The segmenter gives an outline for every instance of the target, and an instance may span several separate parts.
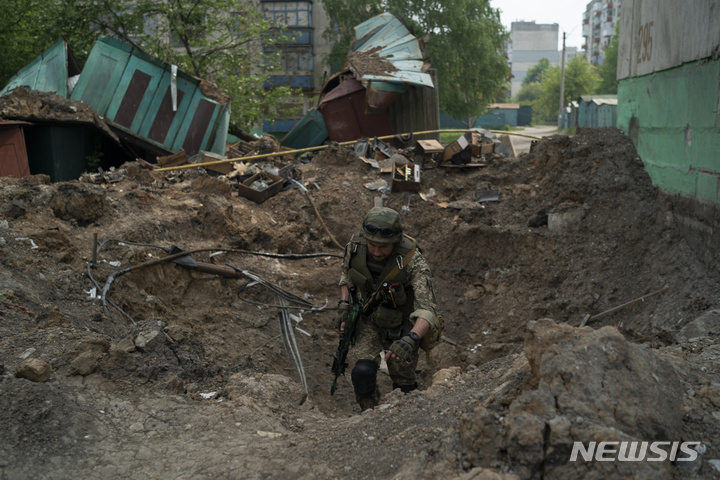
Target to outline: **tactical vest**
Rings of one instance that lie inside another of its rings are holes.
[[[388,281],[391,285],[400,284],[404,295],[402,305],[395,305],[389,300],[385,301],[379,296],[373,304],[370,311],[365,312],[378,327],[394,330],[400,327],[394,320],[389,320],[389,324],[385,323],[383,317],[392,317],[394,312],[398,312],[405,324],[414,309],[414,292],[408,278],[405,262],[411,261],[407,256],[415,246],[415,240],[404,234],[402,241],[396,245],[388,258],[385,266],[376,283],[373,278],[366,261],[368,252],[367,241],[357,232],[350,240],[350,258],[348,269],[349,287],[357,287],[357,292],[355,300],[369,301],[379,289],[380,285],[397,266],[399,271]]]
[[[389,339],[394,340],[407,333],[412,328],[408,318],[414,309],[414,292],[409,281],[403,258],[409,263],[411,257],[406,257],[416,246],[415,240],[405,234],[400,244],[396,245],[389,257],[384,269],[378,278],[378,282],[382,282],[395,267],[401,267],[397,273],[388,283],[394,284],[398,283],[403,285],[406,298],[402,306],[395,308],[384,303],[376,304],[366,313],[366,317],[378,326],[382,334]],[[358,292],[353,300],[367,302],[379,288],[366,264],[368,250],[366,239],[357,232],[351,239],[348,247],[350,256],[348,267],[349,288],[356,287]],[[435,347],[439,340],[445,327],[444,318],[438,313],[433,321],[427,319],[431,324],[431,328],[421,339],[420,347],[428,353]],[[396,327],[388,327],[382,325],[389,317],[392,324],[393,312],[401,319],[401,324]]]

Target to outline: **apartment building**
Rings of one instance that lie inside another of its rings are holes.
[[[512,78],[511,83],[511,97],[515,96],[522,86],[522,82],[530,68],[543,58],[547,58],[552,66],[559,66],[561,53],[558,49],[559,27],[558,23],[548,24],[537,24],[533,21],[518,21],[511,23],[510,40],[507,45],[508,61],[511,67]]]
[[[281,70],[273,73],[269,81],[269,86],[288,85],[301,90],[304,98],[303,110],[296,118],[280,121],[271,125],[266,123],[263,127],[265,131],[288,132],[295,124],[311,107],[326,77],[326,68],[323,64],[323,58],[330,52],[330,47],[321,36],[328,24],[327,17],[321,3],[310,1],[286,1],[262,0],[260,4],[266,18],[271,21],[285,24],[287,28],[285,33],[290,39],[282,43],[277,43],[270,47],[265,47],[266,53],[279,50],[281,59]]]
[[[602,64],[604,59],[604,52],[609,46],[615,33],[615,26],[619,21],[621,10],[621,0],[593,0],[587,4],[586,10],[583,15],[583,27],[582,34],[584,38],[584,44],[582,48],[585,52],[585,56],[591,64],[596,65]]]

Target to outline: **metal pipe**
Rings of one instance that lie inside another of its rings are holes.
[[[328,147],[328,145],[319,145],[321,146],[311,147],[300,149],[276,152],[236,158],[196,164],[188,164],[170,167],[156,168],[153,171],[160,172],[178,170],[219,165],[241,161],[255,160],[259,159],[289,155],[294,155],[300,153],[322,150]],[[451,129],[447,130],[434,130],[417,132],[413,132],[414,135],[419,135],[437,133],[465,133],[476,131],[471,129],[460,130]],[[540,137],[512,132],[489,130],[490,133],[504,134],[520,136],[540,140]],[[353,145],[356,141],[339,142],[338,145],[344,146]],[[392,139],[395,135],[376,137],[381,140]],[[400,135],[410,135],[406,133]]]

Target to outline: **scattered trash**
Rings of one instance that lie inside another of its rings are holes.
[[[26,359],[36,351],[36,349],[31,347],[26,350],[20,355],[17,357],[21,359]]]
[[[472,155],[468,142],[464,135],[463,135],[445,147],[442,158],[443,162],[449,161],[456,165],[462,165],[470,163]]]
[[[285,182],[282,178],[264,170],[254,175],[241,183],[237,184],[238,193],[242,196],[254,201],[257,203],[261,203],[281,191]]]
[[[388,189],[388,182],[383,179],[382,179],[364,184],[365,187],[370,190],[375,191],[382,191]]]
[[[97,294],[97,289],[98,288],[94,287],[89,290],[84,290],[84,293],[88,294],[90,299],[98,299],[102,298]]]
[[[434,188],[430,188],[427,193],[423,192],[419,193],[420,198],[426,201],[436,196],[436,192]]]
[[[474,195],[473,200],[479,203],[490,201],[498,201],[499,197],[500,189],[489,189],[487,190],[477,190]]]
[[[368,150],[369,144],[369,140],[367,137],[363,137],[359,139],[355,142],[354,150],[355,154],[359,157],[367,157]]]
[[[397,150],[389,144],[375,137],[370,143],[369,147],[372,152],[375,152],[375,156],[376,160],[380,160],[383,158],[378,158],[378,153],[382,154],[387,158],[389,158],[396,154]]]
[[[418,192],[421,186],[420,181],[420,166],[412,163],[403,163],[395,161],[392,171],[393,173],[393,178],[391,190],[395,192]]]
[[[14,239],[17,241],[23,241],[27,240],[29,241],[31,245],[31,249],[37,249],[39,248],[32,239],[25,237],[18,237]]]
[[[259,436],[269,438],[277,438],[282,436],[282,433],[273,432],[261,431],[258,430],[257,433]]]
[[[299,332],[304,334],[305,335],[309,337],[312,337],[312,335],[308,332],[300,328],[296,325],[295,328],[295,330],[299,331]]]
[[[414,163],[424,166],[427,159],[433,159],[433,166],[437,166],[437,161],[434,160],[438,155],[443,152],[444,148],[437,140],[417,140],[417,144],[415,148],[415,154],[413,158]]]

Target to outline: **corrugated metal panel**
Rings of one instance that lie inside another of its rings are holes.
[[[529,126],[532,121],[532,106],[520,106],[518,110],[518,119],[517,117],[518,126]]]
[[[379,42],[378,45],[387,45],[396,39],[404,36],[408,34],[406,27],[396,18],[392,15],[388,13],[384,13],[371,18],[364,22],[354,27],[355,35],[355,46],[354,50],[368,50],[372,48],[377,44],[372,42]]]
[[[68,67],[68,58],[71,54],[68,51],[66,42],[61,39],[16,74],[0,92],[0,95],[10,91],[19,86],[26,86],[30,89],[47,92],[54,92],[64,97],[67,97],[67,84],[69,72]],[[71,74],[76,74],[80,72],[74,72]]]
[[[598,127],[615,127],[617,123],[617,103],[613,104],[606,103],[598,106]]]
[[[362,137],[369,137],[389,135],[393,133],[387,112],[370,115],[365,115],[365,93],[360,83],[354,79],[347,79],[331,92],[332,96],[325,97],[321,103],[320,108],[330,140],[339,142],[356,140]]]
[[[720,39],[719,5],[717,0],[693,0],[684,4],[673,0],[624,0],[622,4],[622,14],[620,18],[620,29],[618,37],[618,56],[617,79],[621,79],[649,74],[716,55]]]
[[[391,62],[397,70],[392,72],[387,72],[383,75],[371,74],[361,74],[357,77],[367,89],[369,81],[373,81],[373,87],[379,91],[395,91],[403,94],[408,84],[425,86],[435,88],[431,77],[424,70],[427,58],[423,40],[415,38],[399,20],[389,13],[384,13],[368,20],[355,27],[355,38],[351,50],[355,52],[367,52],[372,51],[385,61]],[[382,86],[388,82],[389,86]]]
[[[409,133],[423,131],[434,131],[440,129],[439,100],[437,89],[417,86],[412,86],[391,105],[388,110],[393,131],[397,133]],[[415,139],[439,139],[439,133],[417,135]],[[428,73],[435,82],[437,75],[436,69],[429,69]]]
[[[165,72],[162,66],[144,60],[133,55],[128,61],[106,113],[108,119],[132,132],[139,133],[143,122],[157,93],[159,84]]]
[[[203,150],[224,155],[229,117],[229,108],[203,93],[199,80],[180,71],[173,76],[170,65],[158,61],[118,41],[102,36],[95,44],[71,98],[89,104],[115,128],[131,134],[123,136],[129,141],[143,141],[170,151],[177,151],[183,147],[189,156]],[[176,86],[174,100],[172,94],[172,83],[174,79]]]
[[[205,149],[202,147],[207,144],[212,131],[212,126],[220,110],[219,105],[215,102],[203,96],[197,92],[192,102],[187,115],[179,130],[174,144],[172,149],[178,151],[182,148],[191,155]]]
[[[172,87],[171,83],[172,77],[170,72],[165,71],[158,85],[156,94],[151,101],[148,112],[152,112],[145,116],[138,133],[143,136],[171,150],[177,132],[188,110],[196,86],[180,76],[176,77],[175,111],[173,108]]]
[[[75,101],[80,101],[92,106],[99,115],[105,116],[115,94],[130,56],[132,49],[128,46],[108,38],[103,37],[95,43],[76,86],[70,98]]]
[[[282,138],[281,145],[295,149],[307,148],[321,145],[328,137],[327,129],[321,113],[317,109],[313,108]]]

